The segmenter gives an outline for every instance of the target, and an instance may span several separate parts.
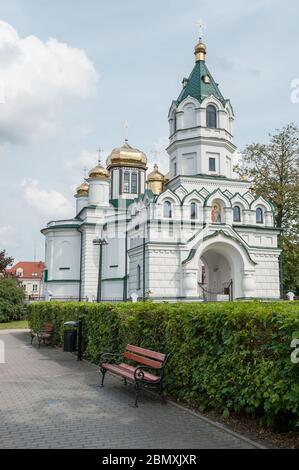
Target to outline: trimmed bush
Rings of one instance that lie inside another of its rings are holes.
[[[12,278],[2,278],[0,281],[0,323],[7,322],[20,319],[23,313],[24,291],[20,286],[17,280]]]
[[[279,302],[186,303],[167,304],[146,302],[113,304],[109,303],[92,304],[84,303],[60,303],[52,302],[34,303],[29,306],[29,322],[32,327],[40,327],[44,321],[52,321],[55,326],[55,344],[61,344],[63,335],[63,323],[68,320],[82,317],[84,330],[84,347],[86,357],[97,364],[102,352],[122,352],[126,343],[130,343],[163,352],[171,353],[165,376],[165,391],[176,400],[185,402],[202,410],[214,408],[227,416],[231,411],[256,417],[265,425],[283,430],[294,428],[299,425],[299,365],[291,362],[291,339],[299,332],[299,302]]]

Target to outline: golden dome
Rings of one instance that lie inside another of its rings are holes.
[[[148,175],[147,182],[154,181],[164,181],[164,175],[159,171],[158,166],[156,163],[154,166],[154,170]]]
[[[77,187],[76,192],[76,196],[78,197],[82,196],[87,197],[88,195],[89,186],[87,182],[85,180],[81,185]]]
[[[152,191],[156,195],[160,194],[163,190],[164,179],[164,175],[158,170],[158,165],[156,164],[154,165],[154,169],[148,176],[147,181],[147,185],[148,189]]]
[[[109,179],[110,176],[108,171],[102,166],[100,162],[99,162],[97,166],[90,170],[89,174],[89,178],[96,179]]]
[[[205,61],[206,50],[206,46],[200,39],[198,44],[195,47],[195,51],[194,53],[196,57],[196,61]]]
[[[146,170],[147,160],[146,156],[141,150],[135,149],[130,146],[126,140],[124,145],[120,148],[116,148],[112,151],[108,157],[106,162],[108,170],[112,167],[134,167],[141,168]]]

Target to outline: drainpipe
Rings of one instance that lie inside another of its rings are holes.
[[[79,302],[81,302],[82,298],[82,261],[83,243],[83,236],[82,232],[78,227],[77,231],[78,230],[80,234],[80,258],[79,283]]]

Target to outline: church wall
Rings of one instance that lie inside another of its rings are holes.
[[[69,280],[79,280],[80,274],[80,251],[81,239],[79,231],[69,230],[56,230],[46,234],[46,267],[48,270],[48,280],[60,280],[64,279]]]
[[[96,298],[97,296],[98,275],[99,261],[99,257],[100,247],[92,244],[95,237],[95,232],[94,227],[85,227],[83,233],[82,256],[82,298],[87,296],[91,299],[92,297]]]
[[[49,283],[45,283],[45,286],[44,293],[47,299],[48,296],[50,292],[51,293],[53,297],[54,301],[56,297],[59,301],[59,299],[63,299],[72,297],[76,300],[78,300],[79,296],[79,282],[47,282]]]
[[[181,287],[182,278],[181,277],[181,265],[180,254],[177,248],[167,247],[159,247],[157,243],[157,247],[150,246],[149,251],[148,282],[150,293],[150,297],[168,297],[173,298],[182,296]]]
[[[280,296],[279,264],[278,255],[269,253],[261,254],[255,254],[252,258],[258,263],[255,268],[255,274],[256,296],[259,298],[279,298]]]

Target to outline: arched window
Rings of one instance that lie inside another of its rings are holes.
[[[165,201],[163,207],[163,214],[165,218],[172,218],[172,205],[169,201]]]
[[[136,194],[137,194],[137,173],[132,173],[131,176],[131,193]]]
[[[141,269],[139,264],[137,267],[137,290],[141,289]]]
[[[124,171],[124,185],[123,192],[125,193],[129,193],[130,191],[130,174],[127,170],[125,173]]]
[[[235,206],[233,209],[233,221],[236,222],[240,222],[241,220],[241,213],[240,208],[239,206]]]
[[[256,211],[256,223],[263,223],[263,212],[261,208],[257,208]]]
[[[216,109],[213,105],[209,105],[207,108],[206,113],[206,124],[208,128],[216,128],[217,126],[217,114]]]
[[[190,217],[192,220],[197,219],[197,204],[195,202],[191,202],[190,209]]]
[[[191,128],[195,126],[195,108],[193,104],[190,104],[184,108],[184,128]]]

